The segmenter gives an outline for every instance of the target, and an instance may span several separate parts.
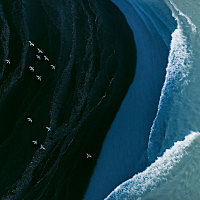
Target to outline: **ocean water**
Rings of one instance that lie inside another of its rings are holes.
[[[196,200],[200,199],[199,182],[200,177],[199,168],[199,151],[200,141],[199,137],[200,123],[200,72],[200,31],[199,33],[200,21],[198,15],[200,8],[200,2],[192,0],[188,1],[170,0],[166,0],[165,3],[171,10],[173,16],[177,22],[177,26],[172,35],[170,50],[165,80],[161,93],[156,116],[152,124],[151,130],[149,135],[149,139],[147,151],[149,166],[143,171],[135,175],[130,179],[118,186],[106,199],[110,199],[153,200],[165,199],[182,200]]]
[[[176,23],[169,8],[162,2],[158,1],[151,2],[138,0],[119,1],[115,0],[112,2],[117,5],[125,16],[129,25],[133,32],[137,49],[137,57],[136,74],[127,94],[123,101],[115,119],[105,139],[95,170],[93,174],[87,191],[84,200],[99,200],[103,199],[116,187],[121,183],[133,176],[133,174],[143,171],[148,164],[148,161],[146,151],[148,147],[149,135],[153,121],[156,116],[161,91],[165,78],[166,69],[170,47],[171,37],[171,33],[176,29]]]

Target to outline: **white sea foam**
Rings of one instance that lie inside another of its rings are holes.
[[[183,16],[187,21],[189,25],[190,23],[193,32],[196,32],[197,31],[197,27],[196,26],[189,17],[182,12],[181,11],[181,10],[177,8],[176,4],[171,0],[169,0],[169,2],[173,7],[179,14],[181,16]]]
[[[182,27],[187,27],[189,21],[189,30],[192,31],[195,25],[181,12],[178,9],[174,4],[171,4],[174,18],[176,19],[177,23],[177,28],[172,35],[171,48],[168,60],[168,65],[166,69],[166,76],[164,84],[162,90],[158,107],[158,111],[155,119],[151,128],[148,151],[148,156],[151,163],[156,158],[159,153],[164,153],[161,151],[163,139],[166,137],[167,133],[166,133],[171,112],[171,105],[178,100],[176,99],[182,100],[182,94],[184,90],[186,90],[187,86],[190,81],[189,75],[193,61],[192,60],[192,52],[191,47],[189,43],[190,39],[190,35],[187,35]],[[167,143],[171,146],[174,141],[172,139],[171,143]],[[180,139],[186,135],[180,134]],[[168,148],[169,146],[165,147]]]
[[[151,165],[144,171],[136,175],[116,188],[105,200],[136,200],[139,198],[142,200],[152,199],[155,200],[164,200],[171,199],[175,200],[190,199],[200,199],[200,191],[195,189],[200,186],[200,182],[198,181],[200,177],[200,172],[199,167],[200,163],[200,159],[196,159],[200,156],[200,132],[192,132],[182,141],[175,142],[173,147],[165,151],[162,157],[160,157]]]

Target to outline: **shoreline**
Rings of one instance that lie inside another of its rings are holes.
[[[131,177],[136,173],[142,171],[147,165],[146,153],[151,125],[155,117],[162,87],[165,79],[165,70],[167,66],[169,52],[169,48],[171,39],[170,32],[172,33],[175,26],[168,29],[164,26],[164,22],[159,24],[159,20],[155,18],[154,23],[148,18],[149,13],[144,13],[145,5],[139,8],[138,4],[132,5],[126,1],[119,1],[115,3],[125,16],[133,32],[137,49],[137,57],[136,74],[127,94],[123,101],[114,121],[112,124],[104,142],[98,161],[85,196],[84,200],[90,200],[88,199],[99,200],[105,198],[114,188]],[[159,26],[164,29],[157,32]],[[174,21],[171,18],[170,27]]]

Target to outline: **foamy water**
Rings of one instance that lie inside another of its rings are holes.
[[[163,200],[172,198],[173,199],[190,199],[190,193],[194,195],[197,200],[200,196],[199,192],[194,190],[194,188],[199,187],[198,178],[200,174],[199,169],[200,160],[196,161],[200,152],[200,133],[196,132],[192,132],[182,141],[175,142],[173,147],[165,151],[162,157],[160,157],[150,166],[143,172],[136,175],[131,179],[127,181],[115,189],[106,199],[114,199],[118,200],[125,199],[129,199],[134,200],[139,198],[144,199],[161,199]]]
[[[188,16],[178,9],[174,2],[168,2],[168,3],[173,12],[173,15],[177,21],[178,26],[172,35],[171,49],[168,62],[166,78],[162,91],[158,108],[158,112],[151,129],[148,153],[149,160],[152,162],[157,156],[162,154],[166,148],[172,147],[173,142],[183,139],[190,130],[198,131],[200,127],[199,124],[200,116],[198,110],[199,110],[200,100],[199,92],[200,92],[199,86],[200,82],[198,78],[200,73],[199,66],[199,54],[198,50],[200,42],[198,38],[199,33],[197,27]]]

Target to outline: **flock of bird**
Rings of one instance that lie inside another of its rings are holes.
[[[43,55],[44,59],[44,60],[49,62],[49,58],[45,55],[44,55],[42,50],[38,48],[37,49],[38,54],[36,56],[37,59],[40,60],[41,60]],[[29,66],[29,70],[32,72],[36,71],[35,70],[33,66]],[[34,47],[35,46],[33,42],[31,41],[27,41],[29,42],[29,46],[32,47]],[[37,75],[36,76],[36,77],[38,81],[42,81],[42,80],[41,76]],[[30,124],[31,123],[33,122],[32,118],[28,117],[27,120]],[[34,145],[38,145],[38,141],[37,140],[33,140],[32,142]],[[40,148],[41,150],[45,150],[45,147],[41,144],[40,143]],[[52,70],[56,71],[55,70],[56,66],[51,64],[50,67],[51,65]],[[46,131],[49,132],[51,131],[51,127],[44,127],[48,130]]]
[[[44,60],[49,62],[49,58],[45,55],[44,55],[42,50],[38,48],[37,49],[38,54],[36,56],[37,59],[40,60],[41,60],[43,55],[44,59]],[[35,45],[32,41],[28,41],[30,47],[34,47]],[[29,70],[32,72],[36,71],[34,70],[36,69],[32,66],[29,66]],[[36,75],[36,77],[38,81],[42,81],[42,77],[38,75]],[[33,122],[32,118],[28,117],[27,120],[30,124],[31,123]],[[10,65],[11,63],[10,59],[5,59],[5,62]],[[50,64],[51,69],[55,71],[56,67],[56,66],[51,64],[51,66]],[[33,140],[32,142],[34,145],[38,145],[38,141],[37,140]],[[40,143],[40,148],[41,150],[45,150],[46,148],[41,144]],[[51,131],[51,127],[44,127],[48,130],[46,131],[49,132]]]
[[[42,60],[42,55],[44,59],[44,60],[48,62],[49,62],[49,58],[45,55],[44,54],[42,50],[38,48],[37,49],[38,54],[36,54],[36,58],[39,60]],[[42,81],[42,77],[40,75],[36,75],[36,77],[38,81]],[[32,41],[28,41],[30,47],[34,47],[35,45]],[[32,72],[36,71],[34,70],[36,69],[32,66],[29,66],[29,70]],[[28,123],[32,123],[33,122],[32,118],[28,117],[27,119]],[[51,69],[55,71],[56,67],[56,66],[52,64],[50,65]],[[33,140],[32,142],[34,145],[38,145],[38,141],[37,140]],[[40,145],[40,149],[42,150],[46,150],[46,149],[41,143]],[[87,153],[86,152],[86,157],[88,158],[92,158],[91,154]],[[10,59],[6,59],[5,62],[10,65],[11,63]],[[45,129],[46,127],[47,132],[50,132],[51,131],[51,127],[47,127],[46,125]]]
[[[43,51],[41,49],[37,48],[38,54],[36,56],[37,59],[40,60],[42,59],[42,55],[38,55],[41,54],[43,54]],[[29,66],[29,70],[32,72],[36,71],[35,70],[33,66]],[[36,77],[38,81],[42,81],[42,77],[38,75],[36,75]],[[49,58],[45,55],[43,55],[44,59],[44,60],[49,62]],[[55,71],[56,67],[56,66],[51,64],[51,66],[50,64],[51,69]],[[29,45],[30,47],[33,46],[34,47],[35,46],[33,42],[29,41]]]
[[[28,117],[27,120],[30,124],[31,123],[33,122],[32,118]],[[32,142],[34,145],[38,145],[38,141],[37,140],[33,140]],[[51,131],[51,127],[45,127],[47,130],[47,132],[50,132]],[[45,148],[41,143],[40,148],[41,150],[45,150]]]

